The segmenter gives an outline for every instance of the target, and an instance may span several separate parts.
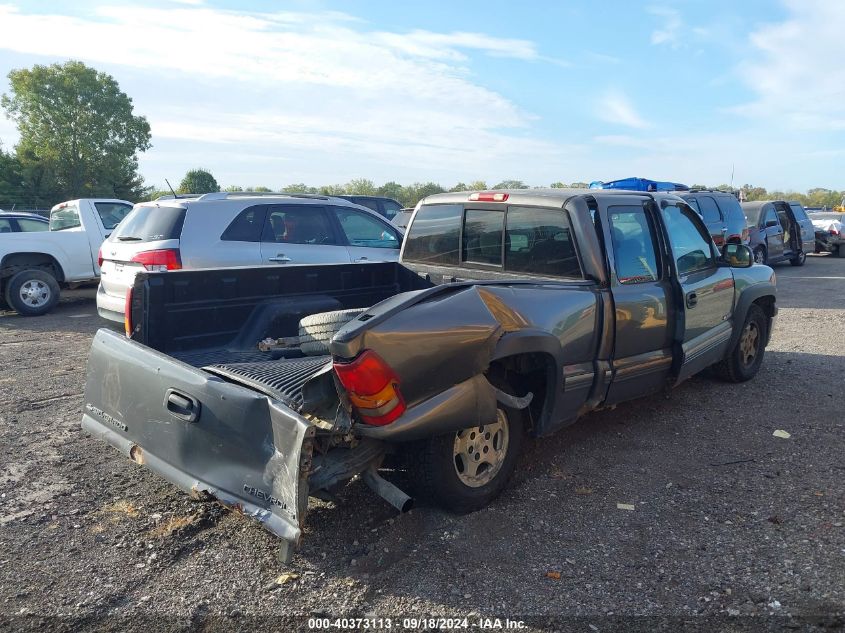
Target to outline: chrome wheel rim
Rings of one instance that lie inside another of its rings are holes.
[[[51,291],[48,285],[42,281],[37,279],[24,281],[19,290],[19,295],[22,302],[26,306],[35,308],[44,306],[49,302],[51,295]]]
[[[464,429],[456,433],[454,444],[454,457],[453,462],[458,479],[468,487],[477,488],[485,485],[492,481],[501,469],[507,454],[509,439],[508,423],[506,414],[502,409],[498,409],[496,422],[490,424]]]
[[[750,366],[754,361],[758,354],[759,340],[759,329],[755,322],[748,322],[744,328],[740,340],[740,360],[745,367]]]
[[[762,264],[766,263],[765,262],[765,257],[764,252],[762,249],[758,249],[758,250],[754,252],[754,257],[755,263]]]

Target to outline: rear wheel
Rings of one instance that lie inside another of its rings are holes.
[[[18,272],[6,283],[4,297],[9,306],[23,316],[39,316],[48,312],[57,304],[60,294],[59,286],[55,278],[49,273],[42,269],[33,268]]]
[[[520,452],[524,435],[524,417],[522,411],[511,409],[499,404],[495,421],[418,442],[410,449],[409,458],[414,484],[419,494],[440,506],[457,513],[467,513],[483,508],[499,495],[512,475]]]
[[[754,257],[754,262],[758,264],[767,264],[767,253],[765,247],[759,246],[754,249],[753,253]]]
[[[796,257],[790,259],[790,264],[794,266],[803,266],[806,261],[807,255],[805,251],[800,251]]]
[[[713,366],[718,376],[730,382],[743,382],[751,379],[757,374],[762,363],[765,350],[765,344],[768,334],[767,330],[768,322],[763,310],[757,304],[752,304],[748,311],[740,336],[726,358]]]

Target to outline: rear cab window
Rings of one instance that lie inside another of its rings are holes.
[[[574,278],[583,278],[568,217],[563,209],[515,206],[479,209],[447,204],[423,206],[418,210],[406,236],[402,260],[422,264],[456,266],[513,273]]]
[[[81,223],[78,206],[72,204],[63,206],[52,210],[50,214],[49,227],[49,231],[58,231],[71,229],[80,227]]]
[[[186,209],[181,207],[136,205],[111,235],[108,241],[133,242],[149,242],[176,239],[180,238],[185,218]]]

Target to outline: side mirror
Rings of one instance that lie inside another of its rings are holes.
[[[768,228],[775,227],[779,225],[779,222],[776,220],[770,220],[766,222],[765,227]]]
[[[723,253],[723,260],[729,264],[732,268],[747,268],[752,266],[754,262],[753,254],[751,248],[743,244],[729,243],[725,245]]]

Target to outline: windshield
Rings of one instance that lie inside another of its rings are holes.
[[[185,208],[164,206],[145,206],[137,205],[116,228],[109,239],[111,241],[126,241],[139,242],[158,241],[172,239],[179,239],[186,212]]]

